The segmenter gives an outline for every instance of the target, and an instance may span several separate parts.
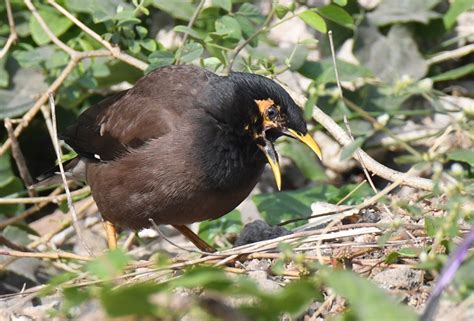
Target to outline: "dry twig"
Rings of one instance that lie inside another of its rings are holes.
[[[53,193],[48,196],[40,197],[36,197],[14,198],[0,198],[0,205],[15,204],[33,204],[46,202],[50,203],[51,202],[57,203],[67,199],[67,194],[62,194],[58,195],[58,193]],[[78,190],[71,192],[71,196],[77,196],[89,193],[90,191],[90,186],[86,186]]]
[[[37,195],[36,191],[30,187],[35,183],[29,171],[24,158],[23,154],[14,134],[11,120],[7,118],[4,120],[4,124],[7,130],[8,136],[12,143],[12,155],[16,163],[20,176],[25,184],[27,188],[28,193],[30,197],[36,197]]]
[[[201,0],[195,10],[187,26],[189,30],[191,28],[192,28],[198,17],[203,7],[206,2],[206,0]],[[179,48],[175,59],[175,64],[180,64],[180,60],[182,55],[183,50],[189,36],[189,32],[187,30],[184,34],[181,48]]]
[[[41,253],[35,252],[25,252],[12,250],[8,250],[0,249],[0,255],[10,256],[22,258],[30,258],[53,259],[72,259],[84,261],[89,261],[93,259],[92,257],[83,256],[72,253],[64,252],[45,252]]]
[[[52,116],[52,121],[54,136],[52,140],[56,154],[61,176],[63,181],[65,192],[66,192],[68,207],[71,212],[73,224],[74,227],[79,240],[82,245],[86,250],[90,256],[94,256],[90,248],[84,238],[82,234],[81,228],[78,223],[77,213],[75,208],[69,188],[62,161],[62,154],[57,134],[57,125],[56,118],[55,105],[54,98],[51,92],[49,96],[50,102],[50,108]]]
[[[0,230],[1,230],[7,226],[13,224],[17,223],[25,219],[33,214],[37,212],[42,208],[51,203],[51,197],[54,197],[61,193],[62,189],[61,187],[57,188],[49,195],[48,200],[39,203],[29,208],[22,213],[18,215],[0,221]]]
[[[2,59],[7,53],[11,47],[15,42],[18,38],[12,12],[10,0],[5,0],[6,9],[7,13],[7,17],[10,30],[10,33],[8,38],[4,46],[0,52],[0,59]]]

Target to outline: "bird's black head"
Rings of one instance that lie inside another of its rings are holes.
[[[283,135],[298,139],[307,145],[321,158],[321,152],[319,146],[308,133],[302,110],[282,87],[274,81],[268,78],[258,75],[247,73],[242,73],[236,72],[226,77],[233,87],[233,103],[232,110],[234,114],[233,119],[237,121],[234,126],[241,126],[251,137],[266,157],[272,169],[279,189],[281,185],[281,177],[278,160],[278,156],[274,148],[273,143],[276,139]]]

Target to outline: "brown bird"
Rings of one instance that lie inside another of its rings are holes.
[[[233,72],[228,76],[220,76],[199,67],[182,65],[160,68],[141,78],[132,88],[118,93],[94,105],[81,114],[76,122],[60,136],[79,156],[65,164],[66,170],[73,176],[85,179],[91,187],[93,197],[105,222],[109,247],[116,247],[115,225],[136,230],[151,226],[151,219],[157,224],[171,224],[203,250],[210,251],[211,247],[186,227],[186,224],[220,217],[231,211],[243,201],[255,186],[267,162],[271,165],[278,189],[282,186],[278,157],[272,142],[284,134],[304,142],[321,158],[320,148],[309,134],[301,110],[283,88],[268,78],[248,73]],[[45,179],[58,172],[54,169],[40,179]]]

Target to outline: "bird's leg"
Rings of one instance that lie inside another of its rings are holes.
[[[185,225],[171,225],[190,241],[198,248],[202,251],[213,253],[211,252],[216,252],[216,249],[203,240],[190,229]]]
[[[104,222],[103,224],[106,235],[109,250],[112,250],[117,248],[117,243],[116,230],[114,225],[110,221],[104,220]]]

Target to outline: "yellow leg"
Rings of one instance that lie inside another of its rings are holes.
[[[107,241],[109,249],[112,250],[117,248],[117,243],[116,230],[114,224],[109,221],[105,220],[104,223],[104,227],[106,234]]]
[[[203,240],[190,229],[185,225],[173,225],[173,227],[179,231],[182,234],[198,248],[202,251],[207,252],[216,252],[216,249]]]

